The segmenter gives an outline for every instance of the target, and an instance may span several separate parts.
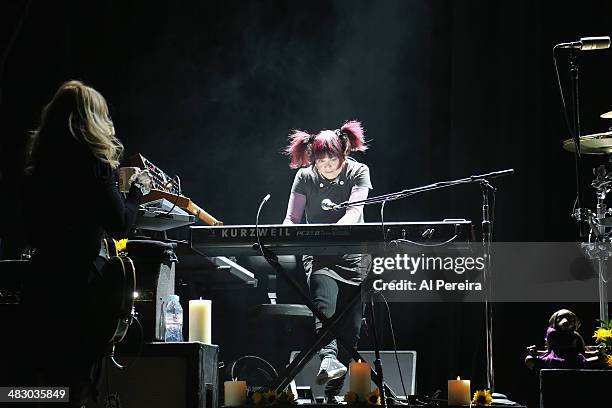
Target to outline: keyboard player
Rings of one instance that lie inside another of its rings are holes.
[[[328,199],[334,203],[367,199],[371,184],[368,166],[351,158],[350,153],[354,151],[364,151],[368,148],[361,122],[349,121],[336,130],[323,130],[316,134],[295,130],[289,135],[289,144],[284,151],[290,157],[290,168],[298,169],[292,186],[284,224],[298,224],[305,215],[305,223],[327,223],[352,224],[364,222],[363,206],[337,210],[323,210],[322,201]],[[370,255],[347,254],[340,256],[319,256],[303,255],[303,261],[312,300],[325,316],[330,317],[338,310],[342,310],[355,294],[368,271],[371,260]],[[320,385],[325,384],[325,392],[328,403],[337,400],[343,385],[350,356],[342,350],[339,355],[337,343],[335,339],[318,351],[321,363],[316,380]],[[363,312],[363,304],[357,301],[338,331],[353,347],[357,346]],[[320,330],[323,324],[317,318],[314,329]]]

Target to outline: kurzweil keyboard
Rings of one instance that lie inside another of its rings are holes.
[[[337,255],[351,253],[382,253],[388,250],[420,250],[440,248],[466,250],[472,241],[472,222],[463,219],[453,220],[422,222],[399,222],[350,224],[345,225],[331,224],[259,225],[258,230],[261,243],[277,255],[303,254],[320,255]],[[223,226],[190,226],[190,246],[208,256],[244,256],[259,255],[257,244],[257,231],[254,225],[227,225]]]

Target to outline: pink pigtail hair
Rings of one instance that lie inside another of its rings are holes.
[[[290,157],[290,168],[296,169],[310,165],[310,156],[308,150],[311,135],[306,132],[298,130],[294,130],[289,136],[289,145],[285,148],[284,153]]]
[[[348,121],[340,128],[341,132],[346,134],[350,143],[352,151],[358,151],[362,152],[368,149],[368,144],[365,138],[364,133],[364,129],[359,121],[351,120],[353,121]]]

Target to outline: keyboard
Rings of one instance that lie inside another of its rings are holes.
[[[473,230],[471,221],[461,219],[425,222],[398,222],[349,224],[345,225],[331,224],[304,224],[284,225],[278,224],[260,225],[256,231],[255,225],[190,226],[190,244],[192,248],[208,256],[246,256],[259,255],[257,243],[257,230],[262,244],[277,255],[298,255],[302,254],[321,255],[338,255],[354,253],[382,253],[389,251],[441,248],[448,249],[469,249],[473,239]]]

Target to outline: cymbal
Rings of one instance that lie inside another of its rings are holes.
[[[612,111],[610,111],[605,113],[604,113],[600,115],[601,118],[608,119],[612,119]]]
[[[593,154],[608,155],[612,154],[612,132],[607,132],[601,133],[581,136],[580,141],[581,153],[586,154]],[[574,139],[568,139],[562,142],[564,149],[571,152],[575,151]]]

